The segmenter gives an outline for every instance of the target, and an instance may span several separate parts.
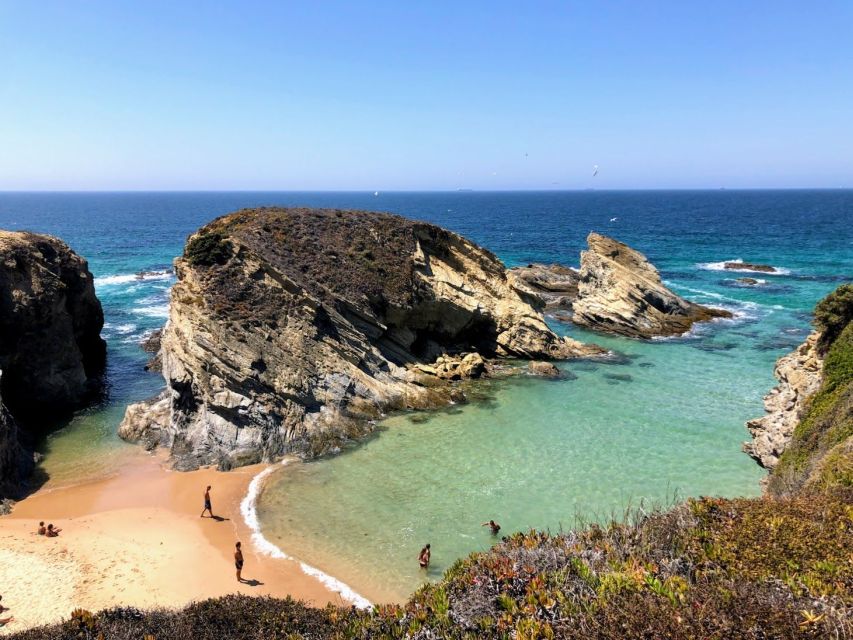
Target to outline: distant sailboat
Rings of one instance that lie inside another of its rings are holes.
[[[375,191],[374,194],[374,196],[379,196],[379,192],[377,191]]]

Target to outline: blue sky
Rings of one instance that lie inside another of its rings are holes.
[[[174,2],[0,0],[0,189],[440,189],[806,187],[853,187],[853,2],[604,2]]]

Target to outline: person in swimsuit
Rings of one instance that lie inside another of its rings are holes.
[[[482,523],[481,527],[482,526],[489,526],[492,534],[497,535],[501,529],[500,525],[493,520],[489,520],[488,522]]]
[[[212,519],[215,516],[212,512],[211,501],[210,494],[211,486],[207,486],[204,495],[204,508],[202,512],[200,517],[204,517],[204,512],[209,512]]]
[[[236,549],[234,555],[236,571],[236,575],[238,582],[244,582],[241,576],[241,572],[244,564],[243,554],[241,548],[241,542],[238,541],[236,544]]]
[[[427,544],[421,551],[418,558],[420,567],[423,569],[427,569],[430,562],[431,554],[431,544]]]
[[[62,530],[58,528],[54,528],[54,526],[52,523],[47,526],[46,534],[44,534],[48,537],[57,537],[61,531]]]
[[[47,531],[45,524],[43,521],[41,521],[37,530],[37,534],[40,535],[46,535]]]

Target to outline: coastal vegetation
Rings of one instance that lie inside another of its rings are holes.
[[[306,638],[600,638],[853,638],[853,458],[850,454],[850,416],[853,357],[849,286],[842,287],[818,305],[817,330],[844,323],[836,337],[825,344],[824,379],[796,430],[791,444],[770,476],[770,495],[755,499],[697,498],[665,511],[633,514],[624,520],[554,535],[535,531],[513,534],[487,552],[473,554],[452,566],[440,582],[422,587],[405,604],[376,606],[366,611],[339,607],[311,608],[294,601],[231,596],[197,603],[178,611],[113,609],[94,614],[77,610],[67,622],[12,635],[21,640],[88,638],[119,640],[188,637],[203,639]],[[777,490],[777,474],[786,474],[782,491]]]

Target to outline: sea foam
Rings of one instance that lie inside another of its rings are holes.
[[[296,561],[304,573],[317,579],[329,589],[339,594],[344,599],[359,608],[366,609],[372,607],[372,603],[341,581],[327,574],[316,568],[290,556],[266,538],[261,531],[259,519],[257,513],[257,501],[266,479],[277,467],[271,466],[259,472],[251,481],[246,494],[240,504],[240,510],[245,523],[252,532],[251,540],[257,550],[264,554],[274,558],[287,559]],[[282,465],[288,464],[288,460],[282,460]]]
[[[94,282],[96,286],[110,286],[114,285],[125,284],[142,281],[157,280],[166,280],[172,278],[173,274],[171,270],[164,271],[150,272],[142,274],[137,273],[133,274],[119,274],[106,276],[102,276],[94,278]]]
[[[742,259],[738,258],[736,259],[726,260],[719,262],[696,263],[696,267],[703,270],[718,271],[724,271],[730,273],[757,273],[765,275],[788,275],[791,273],[790,269],[773,266],[774,271],[770,272],[748,269],[725,269],[725,263],[744,263]]]

